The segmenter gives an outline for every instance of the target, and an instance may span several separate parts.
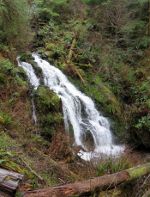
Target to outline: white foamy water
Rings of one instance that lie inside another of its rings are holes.
[[[19,58],[17,58],[18,64],[20,66],[24,69],[26,73],[29,80],[29,81],[34,88],[35,89],[37,89],[40,84],[40,81],[36,75],[33,68],[31,64],[24,62],[20,62]]]
[[[37,77],[31,64],[24,62],[20,62],[19,57],[17,58],[18,64],[19,66],[23,68],[26,73],[30,83],[36,91],[36,89],[37,89],[40,84],[40,81],[38,77]],[[34,122],[34,124],[37,124],[36,107],[35,109],[34,99],[32,98],[31,102],[32,104],[32,118]]]
[[[32,118],[34,122],[35,126],[37,123],[37,118],[36,113],[36,109],[33,97],[31,101],[32,105]]]
[[[98,157],[102,154],[110,156],[115,156],[120,154],[124,150],[124,146],[114,145],[110,129],[110,125],[108,120],[100,114],[100,113],[96,108],[94,103],[91,98],[90,98],[77,89],[67,78],[60,70],[52,65],[48,62],[40,58],[37,54],[33,54],[34,60],[37,64],[37,66],[41,68],[43,75],[44,81],[44,85],[55,92],[62,100],[62,104],[64,119],[64,123],[67,131],[71,124],[74,134],[75,145],[82,147],[85,151],[81,150],[78,154],[81,158],[85,160],[89,160],[94,157]],[[39,80],[36,76],[32,67],[32,65],[24,62],[21,62],[20,64],[26,72],[30,82],[36,89],[39,85]],[[87,146],[85,142],[85,138],[89,135],[89,132],[91,137],[94,144],[94,151],[89,151]]]

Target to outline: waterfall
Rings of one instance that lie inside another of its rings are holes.
[[[36,75],[33,68],[31,64],[24,62],[20,62],[19,57],[17,58],[18,64],[19,66],[23,68],[26,73],[30,83],[36,91],[36,89],[37,89],[40,84],[40,81]]]
[[[24,62],[20,62],[19,57],[17,58],[18,66],[19,66],[23,68],[26,73],[28,78],[31,85],[33,86],[34,90],[38,90],[37,89],[40,84],[40,81],[37,77],[31,64]],[[37,124],[36,108],[35,107],[34,99],[33,97],[31,101],[32,107],[32,118],[35,125]],[[32,95],[31,95],[32,97],[34,96]]]
[[[61,99],[64,118],[64,123],[67,131],[69,129],[69,125],[71,125],[74,133],[75,145],[82,147],[82,149],[78,154],[82,159],[89,160],[93,157],[99,157],[101,154],[115,156],[120,154],[124,150],[124,146],[114,145],[109,122],[96,108],[94,103],[91,98],[90,98],[76,88],[59,69],[53,66],[46,61],[40,58],[37,54],[33,54],[34,61],[36,62],[38,67],[42,70],[44,81],[44,85],[55,92]],[[26,72],[30,82],[36,90],[40,84],[39,80],[36,76],[32,67],[32,65],[24,62],[20,62],[20,64]],[[92,139],[94,146],[94,150],[89,151],[84,139],[89,135],[93,138]]]
[[[32,118],[35,125],[37,124],[37,118],[36,113],[36,109],[34,101],[34,98],[31,99],[32,109]]]

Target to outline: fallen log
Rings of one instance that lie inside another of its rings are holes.
[[[126,170],[121,171],[117,173],[103,176],[94,178],[80,182],[76,182],[71,184],[68,184],[56,187],[52,187],[50,188],[32,191],[25,193],[24,197],[58,197],[62,196],[65,197],[69,197],[75,195],[81,195],[89,193],[91,193],[97,190],[100,191],[113,188],[118,185],[122,183],[134,180],[140,177],[149,173],[150,173],[150,163],[145,163],[147,164],[140,165],[136,167],[131,168]]]
[[[71,60],[73,56],[73,54],[77,41],[78,34],[76,33],[75,37],[73,39],[69,52],[66,62],[71,68],[73,72],[74,71],[83,83],[85,83],[85,82],[82,76],[79,71],[74,64],[71,63]]]
[[[68,65],[71,61],[73,55],[73,51],[75,47],[76,43],[76,37],[74,38],[73,39],[69,52],[67,59],[67,60]]]
[[[0,168],[0,190],[6,191],[11,193],[15,192],[18,186],[19,186],[19,182],[23,179],[23,175],[21,175],[21,174],[10,171],[9,171],[5,169]]]

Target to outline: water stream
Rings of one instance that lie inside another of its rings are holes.
[[[114,144],[109,122],[96,108],[94,103],[91,98],[90,98],[80,91],[70,82],[62,71],[57,68],[41,58],[38,54],[33,54],[34,61],[36,62],[38,67],[42,70],[44,81],[44,85],[55,92],[62,100],[62,107],[63,111],[65,128],[69,131],[71,125],[73,129],[75,145],[82,147],[78,154],[81,158],[85,160],[89,160],[94,157],[100,157],[100,155],[116,156],[122,153],[125,147],[118,145]],[[19,66],[21,66],[25,71],[29,79],[29,81],[34,88],[36,90],[40,84],[40,81],[36,75],[32,66],[33,65],[23,62],[19,62]],[[94,150],[90,151],[85,141],[86,136],[91,136],[94,146]]]

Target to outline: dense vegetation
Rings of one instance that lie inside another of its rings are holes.
[[[94,99],[97,106],[110,120],[114,134],[119,137],[119,141],[130,145],[129,147],[143,148],[147,151],[150,146],[150,50],[150,4],[149,0],[44,0],[0,0],[0,139],[0,166],[4,166],[8,168],[26,173],[27,179],[31,186],[29,187],[38,187],[42,184],[37,177],[32,174],[28,174],[23,161],[27,160],[32,167],[42,175],[48,186],[62,181],[57,179],[59,176],[66,181],[74,179],[74,176],[68,179],[68,175],[62,176],[62,172],[51,172],[51,168],[48,159],[50,154],[53,159],[61,160],[65,154],[65,162],[70,162],[70,170],[82,177],[86,177],[116,171],[132,165],[125,159],[117,161],[113,167],[113,161],[105,161],[99,166],[93,169],[92,175],[89,173],[77,172],[75,165],[76,156],[72,153],[72,149],[68,144],[69,139],[65,134],[63,126],[61,107],[61,103],[58,97],[51,91],[42,86],[36,92],[32,92],[26,81],[26,76],[22,69],[17,67],[16,57],[19,54],[23,60],[31,61],[30,56],[30,51],[38,51],[43,57],[62,70],[77,87]],[[38,125],[33,125],[31,118],[31,93],[34,99],[37,107]],[[36,156],[40,160],[44,153],[44,163],[37,164]],[[20,152],[23,152],[23,156],[16,157],[20,146]],[[59,146],[54,151],[55,143]],[[48,177],[47,173],[51,173],[51,178]],[[10,155],[9,150],[14,150]],[[8,165],[11,161],[13,165]],[[46,171],[42,168],[46,167]]]

